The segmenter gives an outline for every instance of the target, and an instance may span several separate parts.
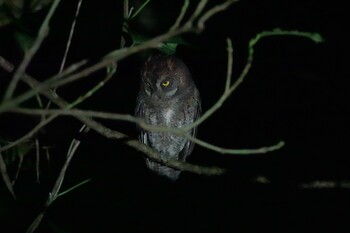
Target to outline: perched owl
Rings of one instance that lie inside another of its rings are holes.
[[[200,116],[201,108],[200,95],[192,79],[189,71],[185,64],[179,59],[174,56],[164,55],[156,55],[148,58],[141,71],[141,85],[137,100],[135,112],[137,116],[144,119],[147,124],[177,128],[186,126],[192,123]],[[159,151],[161,155],[164,159],[174,159],[184,161],[191,154],[194,144],[189,140],[183,137],[168,133],[156,132],[150,132],[140,129],[139,140],[143,143]],[[146,163],[149,169],[172,180],[176,180],[181,172],[155,162],[146,158]],[[193,128],[187,133],[195,137],[197,129]]]

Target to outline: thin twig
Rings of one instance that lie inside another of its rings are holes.
[[[64,69],[70,48],[74,32],[77,19],[79,15],[81,6],[82,0],[78,0],[80,1],[78,2],[75,14],[71,27],[70,31],[66,45],[65,51],[61,62],[60,68],[58,73],[62,73]],[[46,109],[50,109],[49,108],[51,104],[51,101],[50,100],[47,104]],[[56,90],[57,89],[53,90],[56,91]]]
[[[145,0],[144,2],[138,9],[135,13],[130,16],[130,19],[132,19],[136,17],[143,9],[150,1],[151,0]]]
[[[14,179],[12,181],[12,186],[14,186],[16,181],[17,181],[18,177],[22,167],[23,161],[23,159],[24,155],[20,153],[19,152],[18,158],[19,156],[19,161],[17,167],[16,173]]]
[[[0,113],[4,112],[12,107],[16,106],[32,97],[38,93],[40,92],[32,90],[34,89],[32,89],[22,94],[17,97],[10,100],[4,102],[0,104]],[[44,81],[49,83],[54,81],[55,80],[70,74],[78,69],[87,63],[87,60],[83,60],[81,61],[76,63],[70,66],[61,73],[53,76],[49,79],[50,80]],[[7,70],[7,65],[3,63],[0,63],[0,66],[4,68],[7,72],[12,72]],[[25,78],[26,74],[24,74],[22,78]],[[9,63],[8,60],[7,63]],[[37,88],[40,89],[40,88],[41,87]],[[45,88],[48,89],[50,88]]]
[[[81,186],[91,181],[91,179],[86,179],[88,180],[85,180],[64,191],[60,192],[57,196],[56,199],[59,197],[64,195],[74,190],[75,189],[76,189]]]
[[[138,141],[139,140],[132,139],[128,136],[124,134],[114,130],[112,130],[95,121],[88,117],[82,116],[77,116],[76,118],[85,124],[90,128],[94,130],[102,135],[107,138],[122,140],[128,139],[125,142],[127,145],[137,150],[142,152],[150,158],[158,162],[166,165],[175,169],[179,170],[192,172],[197,174],[214,175],[218,175],[222,174],[225,170],[221,168],[213,167],[205,167],[191,164],[175,160],[166,160],[161,158],[159,152]],[[42,91],[41,93],[61,108],[64,109],[70,104],[67,102],[58,95],[54,95],[49,91]],[[33,78],[27,75],[24,81],[31,86],[39,85],[39,82]]]
[[[212,8],[203,14],[203,15],[198,21],[197,26],[197,30],[200,32],[204,30],[205,26],[205,22],[214,15],[218,13],[219,12],[226,10],[230,5],[236,2],[238,2],[238,0],[230,0],[223,2],[223,3],[216,6]]]
[[[303,189],[332,189],[339,188],[346,189],[350,189],[350,181],[348,180],[339,181],[325,180],[315,180],[317,181],[313,181],[299,184],[298,186]]]
[[[40,181],[40,152],[39,139],[37,138],[35,139],[36,155],[36,176],[37,182],[39,185]]]
[[[4,97],[4,101],[7,101],[11,99],[16,88],[18,82],[22,77],[27,67],[36,53],[40,47],[43,41],[46,37],[48,35],[49,29],[49,23],[57,7],[60,2],[60,0],[54,0],[50,8],[48,13],[45,18],[39,30],[38,35],[33,44],[31,48],[25,52],[24,58],[23,60],[17,69],[7,89]]]
[[[223,154],[245,155],[259,154],[263,154],[281,149],[285,144],[285,142],[284,141],[280,141],[272,146],[268,146],[254,149],[232,149],[219,147],[209,143],[203,141],[193,137],[189,136],[188,138],[195,143],[207,149]]]
[[[123,34],[128,32],[127,31],[128,24],[127,20],[130,16],[128,15],[130,15],[132,11],[131,9],[129,13],[129,0],[124,0],[123,3],[123,19],[122,34],[120,44],[120,48],[124,47],[126,42],[126,41]]]
[[[213,113],[219,109],[226,100],[237,88],[244,80],[248,73],[252,65],[254,53],[254,47],[259,41],[265,37],[281,35],[286,36],[300,36],[313,41],[317,43],[324,41],[323,40],[322,36],[317,33],[313,33],[297,31],[294,30],[292,31],[277,29],[270,31],[264,31],[257,34],[254,38],[250,40],[248,48],[248,56],[246,64],[237,80],[231,85],[229,89],[225,88],[224,92],[217,102],[208,110],[197,120],[188,126],[183,129],[190,129],[200,124],[210,117]],[[228,51],[228,67],[232,67],[232,59],[230,59],[230,54],[233,50],[231,42],[229,38],[227,41]],[[232,74],[230,69],[228,68],[227,72],[226,83],[226,88],[229,79]]]
[[[43,147],[44,151],[45,149],[46,159],[48,163],[50,162],[50,158],[49,147]]]
[[[89,90],[84,94],[80,96],[70,104],[70,108],[72,108],[78,105],[84,101],[89,98],[104,86],[113,76],[115,72],[116,71],[111,71],[113,72],[109,72],[106,77],[91,89]]]
[[[151,159],[172,168],[183,171],[188,171],[196,174],[211,175],[220,175],[224,173],[225,169],[217,167],[208,167],[190,164],[191,163],[170,159],[168,160],[161,157],[158,151],[134,139],[130,139],[130,137],[124,134],[114,130],[107,128],[101,124],[89,118],[81,117],[76,117],[82,121],[88,126],[100,134],[107,138],[113,139],[124,140],[125,144],[141,152]]]
[[[0,105],[0,112],[3,112],[10,108],[14,107],[20,103],[32,97],[43,90],[50,88],[56,88],[78,80],[89,75],[94,72],[102,68],[106,67],[127,57],[134,54],[147,49],[154,48],[158,48],[161,42],[163,42],[173,37],[186,33],[196,31],[198,28],[193,27],[192,25],[194,21],[204,10],[204,8],[208,0],[203,0],[198,3],[195,11],[188,21],[182,26],[175,30],[167,32],[163,34],[153,38],[139,45],[127,48],[123,48],[115,50],[109,53],[99,62],[77,73],[60,80],[52,77],[48,79],[34,89],[30,90],[14,99],[6,102]],[[208,15],[205,12],[204,15],[207,20],[215,14],[212,13]],[[233,0],[229,0],[225,2],[230,2]],[[197,20],[199,21],[202,19],[201,17]],[[210,8],[207,12],[211,12]],[[219,12],[218,10],[213,13]]]
[[[190,26],[191,28],[192,26],[192,24],[199,15],[203,12],[205,7],[208,2],[208,0],[201,0],[197,5],[197,6],[194,12],[190,17],[190,18],[187,22],[186,24]]]
[[[21,137],[14,141],[0,148],[0,152],[5,151],[13,147],[22,143],[31,138],[43,127],[49,123],[53,120],[60,115],[53,115],[48,118],[42,121],[41,121],[27,133]]]
[[[81,142],[80,140],[75,139],[72,141],[67,153],[67,157],[65,162],[62,168],[50,195],[49,201],[50,205],[57,197],[61,188],[65,175],[71,161]],[[86,126],[82,126],[80,132],[86,128]]]
[[[33,233],[39,226],[44,216],[46,211],[45,212],[46,208],[48,207],[45,207],[45,211],[44,209],[35,219],[28,228],[26,232],[27,233]]]
[[[194,127],[198,125],[210,116],[221,106],[226,99],[229,93],[234,91],[243,80],[244,78],[247,74],[251,66],[252,60],[253,60],[254,46],[259,40],[265,36],[270,36],[274,34],[274,33],[279,34],[281,34],[281,30],[274,30],[274,31],[267,33],[262,34],[262,33],[259,34],[249,42],[249,54],[248,56],[246,65],[243,70],[241,74],[234,84],[231,86],[229,90],[225,92],[221,98],[217,101],[215,105],[211,108],[200,118],[193,124],[187,127]],[[299,32],[301,35],[307,38],[316,40],[321,37],[318,34]],[[288,35],[289,31],[283,31],[284,35]],[[291,31],[290,35],[295,35],[296,31]],[[230,76],[229,71],[227,77],[229,78]],[[281,145],[280,143],[276,145]],[[228,43],[228,47],[230,46]]]
[[[39,130],[59,116],[59,114],[55,115],[51,115],[50,117],[40,121],[40,122],[27,133],[21,137],[14,141],[0,148],[0,152],[5,151],[29,139],[33,137]],[[105,83],[109,81],[112,76],[111,72],[109,75],[91,90],[90,90],[85,94],[79,97],[70,104],[69,104],[68,108],[72,108],[79,104],[86,99],[96,92],[105,85]],[[35,85],[39,85],[38,82],[33,82],[33,81],[27,74],[25,78],[25,82],[33,88]],[[53,98],[56,98],[57,93],[51,92]],[[48,114],[44,114],[42,115],[46,115]]]
[[[241,74],[237,80],[227,89],[225,87],[225,90],[222,95],[214,105],[210,108],[198,119],[187,127],[183,127],[186,129],[190,129],[199,125],[207,119],[217,111],[223,104],[237,87],[243,82],[251,67],[252,63],[252,57],[248,57],[246,64]],[[232,44],[230,43],[230,39],[227,40],[228,46],[228,57],[233,56],[229,54],[231,54],[233,50],[232,48]],[[232,73],[232,70],[229,68],[227,70],[226,84],[230,81]],[[232,66],[232,63],[233,59],[228,59],[228,67],[233,67]]]
[[[11,181],[7,172],[7,169],[6,164],[0,151],[0,171],[5,184],[10,193],[14,199],[16,199],[16,195],[15,194],[12,186]],[[1,150],[1,145],[0,148]]]
[[[280,149],[285,143],[281,141],[274,145],[267,147],[258,148],[254,149],[233,149],[223,148],[190,136],[184,128],[171,128],[164,126],[158,126],[147,124],[145,122],[142,118],[138,118],[128,114],[121,114],[104,112],[98,111],[94,111],[74,109],[64,108],[66,109],[49,109],[51,110],[34,109],[16,108],[11,110],[12,112],[30,115],[65,115],[77,117],[85,117],[106,119],[115,120],[119,120],[131,122],[137,124],[144,129],[148,131],[155,132],[164,132],[171,133],[182,136],[205,148],[224,154],[235,154],[239,155],[246,154],[261,154],[269,152]]]
[[[180,13],[174,24],[169,30],[170,31],[172,31],[178,28],[186,13],[189,6],[189,0],[185,0],[183,5],[182,6]]]
[[[229,91],[229,87],[231,86],[232,73],[233,63],[233,48],[232,43],[230,38],[227,38],[227,50],[228,54],[227,65],[227,73],[226,77],[225,92],[228,91]]]
[[[0,58],[0,65],[3,69],[9,73],[11,73],[14,69],[15,68],[14,65],[9,62],[4,58],[1,55]]]
[[[129,0],[124,0],[123,3],[123,18],[125,21],[128,17],[129,18],[130,13],[129,10]]]
[[[46,202],[44,210],[38,215],[32,223],[27,230],[27,233],[31,233],[35,231],[37,229],[41,222],[45,214],[46,209],[55,201],[59,194],[66,172],[73,157],[80,143],[80,141],[76,139],[71,143],[71,145],[67,153],[67,157],[58,177]]]
[[[74,19],[72,23],[68,39],[67,41],[65,50],[63,58],[60,67],[59,72],[60,74],[63,70],[65,66],[66,61],[72,40],[74,32],[77,19],[79,15],[82,2],[82,0],[78,0],[80,1],[78,2],[75,14]]]

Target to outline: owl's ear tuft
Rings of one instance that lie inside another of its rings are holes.
[[[150,55],[146,61],[146,63],[150,61],[154,58],[154,55]]]
[[[175,57],[169,56],[167,60],[167,66],[170,71],[172,71],[176,69],[176,60],[173,58]]]

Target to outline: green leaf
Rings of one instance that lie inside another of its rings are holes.
[[[168,55],[171,55],[175,53],[176,51],[177,45],[179,44],[173,43],[161,43],[160,49],[161,51],[162,52]]]
[[[133,30],[129,30],[128,33],[130,36],[132,40],[132,46],[133,46],[143,43],[143,42],[148,40],[150,38],[141,35],[137,33],[132,31]]]
[[[19,45],[23,51],[26,51],[32,47],[35,38],[25,33],[18,31],[17,30],[14,34],[14,36]]]
[[[27,154],[31,151],[32,147],[29,143],[25,142],[16,146],[15,147],[3,152],[2,153],[3,156],[6,164],[10,164],[14,162],[19,156],[23,156]],[[0,145],[6,145],[10,143],[10,142],[0,139]]]
[[[86,183],[87,183],[91,181],[91,179],[87,179],[81,182],[76,185],[75,185],[72,187],[62,192],[57,195],[57,198],[66,194],[78,188]]]
[[[178,45],[184,45],[188,46],[189,45],[182,37],[178,36],[176,37],[170,38],[170,39],[162,43],[160,43],[159,50],[164,53],[170,55],[174,54]],[[143,43],[149,40],[150,38],[139,34],[132,31],[130,31],[128,32],[132,40],[132,46],[138,45]]]

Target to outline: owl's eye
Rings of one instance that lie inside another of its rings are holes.
[[[166,87],[170,85],[170,81],[167,80],[167,81],[162,82],[162,84],[165,88]]]

